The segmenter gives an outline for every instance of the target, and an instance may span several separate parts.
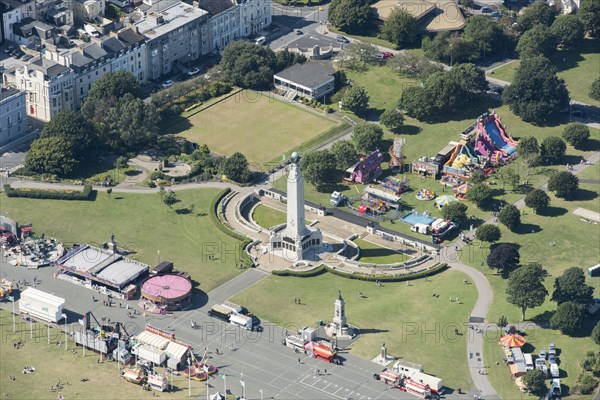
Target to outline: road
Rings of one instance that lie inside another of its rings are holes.
[[[135,302],[118,301],[113,307],[102,306],[102,301],[92,301],[92,295],[101,300],[106,299],[86,288],[53,278],[53,268],[29,270],[2,263],[0,267],[0,276],[18,281],[23,278],[30,282],[36,277],[39,283],[36,288],[65,298],[70,330],[81,328],[77,321],[87,311],[91,311],[97,319],[104,317],[125,322],[130,335],[141,331],[148,324],[173,332],[179,340],[193,345],[196,353],[202,353],[207,348],[213,364],[226,376],[225,380],[212,376],[209,382],[212,387],[221,390],[227,383],[227,389],[236,395],[242,395],[240,380],[242,372],[246,386],[246,396],[250,399],[259,399],[261,389],[265,399],[351,399],[358,400],[393,399],[415,399],[412,395],[391,389],[372,378],[373,374],[380,371],[382,367],[368,360],[342,352],[343,365],[339,366],[322,362],[296,353],[280,343],[288,329],[291,333],[300,327],[292,321],[283,328],[264,321],[265,331],[261,334],[254,334],[214,320],[206,314],[209,304],[223,301],[231,295],[255,283],[267,275],[261,271],[249,270],[206,295],[201,293],[194,295],[194,303],[204,302],[204,306],[166,316],[153,315],[145,317],[128,318],[125,304],[135,309]],[[468,399],[468,395],[450,395],[450,399]],[[0,306],[10,311],[13,305],[4,301]],[[20,329],[28,335],[29,324],[25,323]],[[191,320],[200,325],[200,329],[191,329]],[[51,341],[62,340],[62,333]],[[315,375],[317,367],[322,374]],[[41,336],[46,335],[43,325]],[[114,379],[118,379],[116,368]]]

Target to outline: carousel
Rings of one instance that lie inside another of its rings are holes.
[[[431,200],[435,198],[435,192],[429,189],[421,188],[415,195],[415,196],[418,200],[425,201]]]

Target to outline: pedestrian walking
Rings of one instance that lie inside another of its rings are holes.
[[[301,363],[301,359],[299,357],[298,359],[298,363]]]
[[[324,369],[324,375],[327,375],[327,371],[328,370]]]

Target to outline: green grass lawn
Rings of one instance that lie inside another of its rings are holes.
[[[548,345],[553,342],[559,350],[558,357],[560,361],[559,367],[561,384],[563,388],[563,396],[567,394],[564,389],[572,389],[575,385],[579,374],[582,370],[579,364],[584,357],[587,351],[597,351],[597,347],[589,337],[568,337],[561,334],[557,331],[544,329],[526,331],[527,344],[523,347],[524,352],[539,354],[540,350],[548,351]],[[525,394],[521,394],[511,377],[508,366],[502,362],[504,355],[502,348],[497,344],[502,331],[490,332],[486,335],[484,342],[484,359],[488,376],[494,388],[503,399],[509,399],[530,398]],[[575,397],[578,399],[585,400],[593,398],[593,395]],[[546,386],[550,387],[549,379]]]
[[[207,292],[242,272],[235,267],[239,253],[232,254],[231,249],[241,244],[215,228],[208,218],[208,204],[219,191],[215,189],[197,189],[177,192],[178,202],[170,209],[162,203],[159,195],[154,193],[145,194],[113,193],[110,200],[104,192],[99,192],[96,201],[71,201],[9,198],[0,193],[0,202],[3,211],[21,223],[33,223],[34,230],[38,235],[44,234],[54,237],[68,245],[75,243],[89,243],[98,245],[109,240],[113,232],[119,245],[135,252],[131,257],[154,266],[157,262],[157,250],[162,260],[173,261],[176,269],[188,272],[199,284],[200,289]],[[215,260],[208,260],[208,254],[215,252]]]
[[[347,279],[328,274],[310,278],[298,278],[271,276],[232,298],[234,302],[245,305],[263,319],[285,326],[299,326],[314,325],[315,321],[330,321],[333,313],[333,304],[339,288],[345,300],[348,322],[364,330],[362,338],[352,346],[351,352],[369,359],[378,355],[382,341],[386,343],[389,354],[411,362],[423,364],[425,371],[443,378],[445,386],[462,389],[469,387],[469,372],[467,366],[466,337],[455,335],[455,326],[465,331],[465,326],[477,295],[476,288],[472,285],[464,286],[465,275],[456,271],[447,271],[429,278],[411,281],[409,287],[404,283],[387,283],[378,288],[374,283]],[[450,296],[459,296],[462,304],[447,301]],[[294,305],[293,298],[301,298],[302,305]],[[362,292],[367,298],[359,298],[357,292]],[[440,294],[439,298],[431,297],[435,293]]]
[[[281,211],[275,209],[271,207],[264,205],[258,205],[254,210],[252,216],[256,223],[262,227],[267,229],[280,224],[286,223],[286,214]]]
[[[249,91],[245,90],[225,100],[170,127],[166,132],[176,134],[196,143],[207,144],[212,151],[227,156],[239,151],[243,153],[251,163],[258,163],[258,168],[264,168],[263,164],[283,154],[289,155],[290,150],[328,130],[338,124],[336,120],[318,112],[309,111],[299,106],[280,101],[268,93]]]
[[[17,332],[13,333],[11,314],[3,309],[0,313],[1,330],[3,339],[0,343],[1,360],[0,365],[0,392],[5,399],[56,399],[60,392],[66,399],[91,399],[95,400],[108,399],[150,399],[154,397],[152,392],[143,390],[140,386],[127,382],[119,376],[119,370],[115,362],[98,363],[98,354],[87,350],[84,358],[82,347],[76,348],[74,342],[69,341],[67,350],[76,349],[76,354],[65,350],[64,346],[58,347],[56,342],[65,340],[64,333],[54,329],[50,330],[51,345],[47,345],[47,325],[33,324],[34,338],[30,338],[29,323],[21,324],[17,316]],[[179,399],[188,398],[188,380],[183,375],[173,377],[174,392],[160,392],[160,398],[171,399]],[[192,396],[204,396],[206,389],[206,383],[191,380]],[[25,365],[35,367],[35,372],[23,375],[22,370]],[[56,385],[59,379],[63,388],[58,392],[49,390],[52,385]],[[13,344],[21,340],[23,344],[18,350],[13,349]],[[16,377],[16,381],[9,381],[8,376]],[[79,381],[84,377],[89,378],[87,382]]]
[[[572,50],[560,51],[555,52],[551,58],[552,62],[558,70],[558,75],[565,80],[571,97],[575,100],[600,107],[600,102],[592,99],[588,95],[591,84],[600,74],[600,46],[597,41],[590,39],[586,39],[579,47]],[[519,60],[506,65],[493,71],[490,75],[495,78],[510,82],[514,79],[514,74],[519,65]]]
[[[371,242],[361,239],[355,239],[354,242],[360,247],[360,256],[359,261],[367,263],[384,264],[390,264],[405,261],[407,257],[391,249],[383,247]]]

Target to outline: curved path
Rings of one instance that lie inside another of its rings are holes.
[[[481,328],[483,332],[488,329],[498,329],[494,327],[485,327],[485,319],[493,299],[493,291],[486,277],[481,271],[460,262],[461,250],[464,244],[457,241],[442,249],[440,258],[451,267],[468,275],[471,281],[476,287],[478,291],[478,298],[471,313],[470,324]],[[485,374],[479,374],[479,369],[484,369],[485,365],[483,358],[483,333],[477,333],[469,328],[467,334],[467,358],[473,384],[481,394],[484,399],[500,399],[490,382]],[[55,184],[9,178],[8,182],[14,187],[48,188],[81,189],[81,185],[73,185]],[[207,182],[203,183],[191,183],[173,186],[173,191],[198,188],[223,188],[232,187],[230,183],[216,182]],[[127,188],[114,187],[112,192],[121,193],[156,193],[157,189],[131,186]],[[269,187],[271,181],[286,173],[281,169],[259,186]],[[592,165],[600,161],[600,152],[596,152],[587,159]],[[590,166],[578,164],[573,166],[572,173],[577,174]],[[240,187],[235,190],[241,193],[247,193],[253,191],[256,187]],[[514,203],[518,208],[524,208],[524,201],[521,199]],[[490,224],[496,223],[492,218],[484,222]],[[104,191],[106,187],[95,187],[98,191]],[[547,186],[540,187],[545,190]],[[238,289],[243,290],[244,286]]]

